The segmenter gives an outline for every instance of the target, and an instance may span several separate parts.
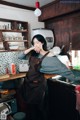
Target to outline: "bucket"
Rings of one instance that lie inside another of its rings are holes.
[[[23,112],[18,112],[13,115],[14,120],[26,120],[26,114]]]

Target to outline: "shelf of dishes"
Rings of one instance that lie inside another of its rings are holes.
[[[20,33],[16,32],[18,33],[12,32],[3,32],[2,36],[3,35],[1,40],[0,38],[0,51],[2,51],[9,50],[7,51],[12,50],[25,50],[23,49],[27,48],[28,44],[28,40],[26,40],[24,36]]]
[[[27,48],[27,40],[22,40],[24,41],[8,41],[0,42],[0,51],[11,50],[25,50],[23,49]]]

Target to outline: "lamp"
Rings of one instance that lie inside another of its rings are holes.
[[[41,10],[39,9],[40,7],[40,3],[37,1],[39,0],[37,0],[35,4],[36,8],[34,12],[35,16],[40,16],[41,14]]]

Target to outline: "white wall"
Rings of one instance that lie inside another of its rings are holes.
[[[38,22],[38,18],[35,16],[33,12],[35,11],[26,10],[17,8],[16,8],[3,5],[0,4],[0,18],[8,19],[17,20],[28,22],[29,26],[29,40],[31,40],[31,37],[32,29],[39,28],[44,28],[44,23],[42,22]],[[19,63],[23,63],[23,61],[19,61],[18,57],[19,53],[17,52],[0,52],[0,67],[1,65],[0,70],[0,74],[5,74],[6,69],[6,65],[7,67],[8,63],[11,64],[12,62],[16,64],[17,70],[18,73]]]
[[[29,26],[29,38],[31,41],[32,29],[39,28],[44,28],[44,22],[38,22],[38,18],[34,15],[34,11],[26,10],[18,8],[8,6],[2,5],[0,3],[0,18],[9,19],[15,20],[19,20],[28,22]]]

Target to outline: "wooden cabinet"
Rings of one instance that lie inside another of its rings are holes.
[[[48,119],[51,120],[60,120],[58,119],[65,120],[80,120],[80,117],[78,111],[76,109],[76,99],[75,86],[66,82],[58,80],[47,80],[48,90],[48,106],[47,110],[48,108],[48,113],[47,113],[48,115]]]
[[[44,21],[52,19],[52,18],[57,19],[55,18],[60,19],[60,16],[68,15],[69,14],[70,16],[71,13],[80,11],[80,3],[79,5],[76,1],[74,5],[74,2],[67,3],[69,2],[67,1],[64,2],[64,0],[63,1],[59,0],[55,0],[57,1],[54,1],[50,3],[49,4],[42,7],[41,8],[42,14],[39,18],[39,21],[42,21],[40,22]]]
[[[0,52],[3,51],[12,51],[23,50],[27,48],[28,48],[28,22],[14,20],[4,19],[0,19]]]
[[[65,2],[64,1],[64,0],[62,1],[59,0],[55,1],[45,6],[41,7],[42,14],[39,18],[40,23],[41,22],[44,21],[45,23],[45,27],[46,29],[50,29],[53,30],[54,34],[55,38],[54,36],[55,42],[55,46],[59,46],[60,48],[64,45],[65,46],[64,49],[65,54],[70,51],[70,45],[72,48],[72,50],[80,50],[80,41],[79,43],[80,39],[80,4],[76,3],[74,4],[73,2],[69,3],[67,2],[69,1]]]

